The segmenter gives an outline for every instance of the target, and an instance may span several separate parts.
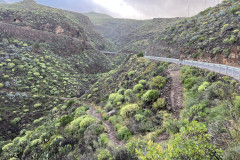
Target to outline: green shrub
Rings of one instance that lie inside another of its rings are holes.
[[[70,100],[70,102],[69,100],[66,106],[68,107],[72,106],[75,102],[74,100]]]
[[[150,109],[146,109],[144,112],[144,115],[148,117],[152,115],[153,113]]]
[[[226,150],[224,154],[224,158],[222,159],[227,160],[239,160],[240,154],[240,146],[234,146],[236,147],[231,147]]]
[[[125,89],[121,88],[122,89],[119,89],[117,93],[123,95],[124,95],[124,93]]]
[[[142,96],[142,100],[145,102],[151,102],[155,101],[158,97],[159,96],[159,92],[156,90],[149,90]]]
[[[109,120],[114,126],[117,122],[117,116],[115,114],[113,117],[112,115],[109,119]]]
[[[128,73],[128,77],[132,77],[135,73],[135,71],[131,71]]]
[[[8,68],[11,69],[15,67],[15,64],[13,63],[8,63]]]
[[[210,84],[209,82],[203,82],[202,85],[201,84],[198,88],[198,91],[201,92],[205,90]]]
[[[59,108],[55,107],[52,109],[52,113],[57,113],[58,109]]]
[[[98,155],[97,154],[97,159],[100,160],[111,160],[112,159],[111,156],[110,152],[106,149],[101,149]]]
[[[34,105],[34,108],[38,108],[43,105],[40,103],[38,103]]]
[[[36,76],[40,76],[40,73],[38,72],[34,72],[33,75]]]
[[[73,117],[68,115],[65,115],[61,117],[59,122],[61,122],[59,123],[63,126],[66,126],[68,124],[72,121],[73,121]]]
[[[79,107],[75,110],[74,117],[76,118],[81,116],[87,113],[86,112],[86,111],[84,107]]]
[[[61,111],[62,109],[63,111],[67,109],[68,107],[65,105],[64,105],[61,107]]]
[[[160,89],[164,87],[166,83],[166,78],[165,78],[161,76],[157,76],[153,78],[151,84],[152,87],[155,88]]]
[[[97,92],[98,90],[98,88],[94,88],[93,91],[93,92]]]
[[[180,129],[180,133],[175,134],[172,140],[169,141],[167,147],[165,147],[160,144],[154,143],[150,141],[147,146],[147,152],[139,149],[136,151],[140,159],[191,159],[195,160],[200,159],[207,159],[205,160],[214,159],[221,159],[223,152],[221,149],[217,149],[215,145],[212,144],[211,135],[207,134],[207,127],[201,123],[196,123],[198,122],[194,121],[190,123],[185,121],[186,125]]]
[[[125,100],[127,100],[129,102],[133,102],[135,98],[135,93],[134,95],[133,90],[129,89],[127,89],[124,93]]]
[[[130,104],[128,105],[127,105],[122,108],[121,107],[120,114],[121,116],[125,118],[128,118],[134,115],[140,108],[137,104]]]
[[[229,25],[229,24],[225,24],[221,29],[223,32]]]
[[[217,47],[213,49],[213,54],[217,54],[221,52],[221,48],[219,47]]]
[[[240,8],[236,6],[232,6],[230,9],[230,11],[232,14],[236,14],[234,13],[237,12]]]
[[[26,47],[28,47],[28,45],[29,44],[25,43],[21,46]]]
[[[145,116],[141,114],[136,114],[135,117],[136,121],[140,122],[141,121],[145,119]]]
[[[111,102],[108,102],[105,107],[107,111],[111,111],[113,108],[113,106]]]
[[[44,120],[44,117],[40,117],[42,118],[39,118],[33,121],[33,124],[38,124]]]
[[[226,82],[229,82],[230,78],[229,76],[225,76],[221,78]]]
[[[109,140],[106,134],[107,133],[103,133],[100,135],[100,139],[101,145],[106,146],[108,144]]]
[[[87,99],[90,99],[92,96],[92,94],[89,94],[87,97]]]
[[[21,118],[19,117],[17,117],[12,120],[10,122],[11,125],[16,126],[21,120]]]
[[[146,85],[147,81],[146,83],[146,80],[141,80],[140,79],[139,84]]]
[[[240,96],[236,96],[234,100],[234,109],[233,107],[232,111],[236,116],[239,116],[240,114]]]
[[[128,128],[125,126],[121,126],[117,131],[117,135],[118,139],[123,140],[128,140],[131,136],[132,135]]]
[[[230,54],[230,50],[228,49],[224,49],[223,51],[225,59],[226,58],[228,58]]]
[[[155,110],[162,109],[165,105],[165,99],[161,98],[158,98],[156,102],[153,103],[152,108]]]
[[[130,152],[131,154],[135,154],[136,149],[140,149],[145,150],[147,147],[147,141],[139,138],[140,139],[133,139],[129,140],[127,144],[126,143],[126,147],[129,153]]]
[[[197,58],[198,55],[195,53],[193,53],[192,56],[192,58]]]
[[[126,91],[125,89],[124,96],[129,97],[133,95],[134,94],[132,90],[131,89],[127,89]]]
[[[3,44],[8,45],[9,43],[8,39],[4,38],[3,37],[2,42]]]
[[[144,57],[144,53],[142,52],[140,52],[136,55],[139,57]]]
[[[184,85],[186,89],[191,89],[194,85],[198,83],[200,79],[198,78],[200,77],[192,77],[190,78],[189,78],[184,81]]]
[[[0,83],[0,88],[3,88],[4,86],[4,84],[2,83]]]
[[[111,94],[110,94],[109,98],[109,102],[110,102],[115,105],[119,104],[120,101],[122,103],[124,99],[124,96],[118,93],[113,93]]]
[[[71,132],[75,132],[76,131],[80,128],[80,124],[83,119],[89,116],[83,115],[85,116],[78,117],[78,118],[73,120],[70,124],[67,129]]]
[[[235,36],[233,35],[232,34],[230,40],[229,38],[229,43],[232,44],[236,42],[237,40]]]
[[[207,103],[201,102],[203,103],[195,104],[194,105],[190,107],[188,114],[188,115],[191,119],[198,120],[200,119],[198,118],[204,118],[206,116],[205,109],[207,105]]]
[[[87,117],[83,119],[80,123],[80,127],[82,128],[86,128],[92,124],[96,121],[94,118],[90,117]]]
[[[136,92],[141,92],[139,91],[143,90],[143,85],[142,84],[138,84],[134,86],[133,90]]]
[[[237,29],[236,28],[233,32],[233,34],[238,34],[240,31]]]

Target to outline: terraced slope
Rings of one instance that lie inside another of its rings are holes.
[[[193,17],[184,19],[177,23],[171,26],[164,32],[158,35],[158,39],[156,41],[151,47],[148,54],[154,54],[160,56],[167,56],[178,57],[180,56],[187,59],[198,59],[202,61],[206,61],[219,63],[228,64],[239,66],[240,41],[240,2],[237,0],[225,0],[219,5],[215,7],[206,10]]]

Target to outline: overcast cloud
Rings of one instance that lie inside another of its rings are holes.
[[[189,15],[192,16],[209,7],[217,5],[221,0],[41,0],[36,0],[36,2],[42,4],[58,8],[70,10],[82,13],[89,12],[94,12],[105,13],[110,15],[114,17],[123,18],[145,19],[165,17],[188,17],[188,7],[189,9]],[[5,0],[8,2],[15,2],[20,0]],[[188,1],[189,1],[189,8],[188,5]]]

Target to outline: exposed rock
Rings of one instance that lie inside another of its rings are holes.
[[[109,117],[114,115],[116,112],[116,110],[113,110],[107,113],[107,114]]]

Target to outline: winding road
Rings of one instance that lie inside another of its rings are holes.
[[[202,62],[198,61],[186,60],[181,61],[178,59],[162,57],[150,56],[143,56],[146,58],[151,60],[164,61],[178,64],[192,66],[197,67],[202,69],[206,69],[215,72],[225,75],[229,76],[236,79],[236,80],[240,81],[240,68],[227,65],[212,63]],[[119,53],[115,52],[101,51],[101,53],[108,54],[128,54],[126,53]]]
[[[143,57],[153,60],[161,61],[165,61],[178,64],[192,66],[197,67],[202,69],[206,69],[215,72],[232,77],[239,81],[240,81],[240,68],[226,65],[220,64],[210,63],[197,61],[187,60],[180,61],[179,59],[167,58],[163,57],[145,56]]]

